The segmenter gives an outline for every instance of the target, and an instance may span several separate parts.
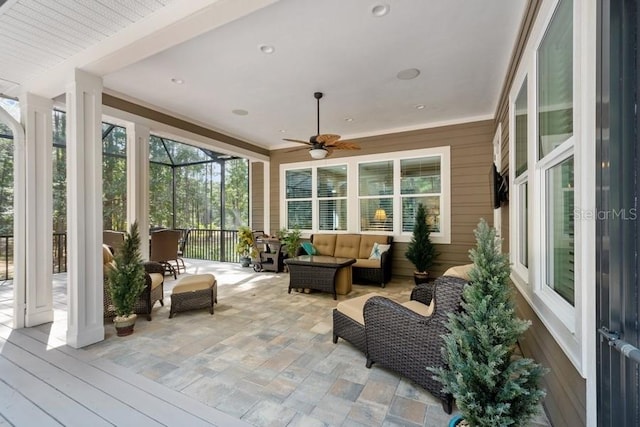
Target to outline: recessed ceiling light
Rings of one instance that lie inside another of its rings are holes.
[[[416,109],[421,110],[425,109],[425,105],[421,104],[419,104],[415,106]]]
[[[184,80],[177,78],[171,78],[171,81],[172,83],[180,85],[184,83]]]
[[[346,122],[353,122],[354,119],[350,117],[348,117],[344,119]]]
[[[401,80],[408,80],[413,79],[419,76],[420,72],[420,70],[415,68],[409,68],[411,69],[406,69],[401,71],[397,73],[397,78]]]
[[[279,132],[282,133],[286,133],[286,130],[282,129],[280,129]]]
[[[382,17],[386,15],[390,10],[390,6],[387,4],[381,4],[374,6],[371,10],[371,14],[375,17]]]
[[[247,110],[241,109],[236,109],[232,110],[232,113],[241,116],[245,116],[249,114]]]
[[[271,45],[260,45],[259,48],[261,52],[267,54],[271,54],[275,52],[275,47]]]

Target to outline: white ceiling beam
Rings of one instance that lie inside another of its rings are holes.
[[[99,76],[103,76],[143,59],[254,12],[280,0],[245,0],[241,1],[227,0],[191,0],[187,1],[176,1],[144,19],[127,27],[116,34],[91,47],[24,83],[20,90],[27,88],[30,92],[52,98],[64,92],[66,78],[71,74],[73,69],[78,68]]]

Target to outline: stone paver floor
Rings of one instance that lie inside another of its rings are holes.
[[[105,322],[106,339],[83,349],[94,357],[106,359],[256,426],[446,426],[451,416],[444,413],[439,401],[418,386],[394,373],[376,365],[367,370],[364,355],[344,340],[332,343],[332,310],[345,295],[334,301],[331,295],[322,293],[287,293],[288,277],[286,273],[255,273],[250,269],[231,264],[187,260],[187,274],[210,272],[216,275],[218,282],[218,302],[212,317],[206,309],[180,313],[169,320],[170,293],[175,281],[167,275],[165,282],[165,307],[155,305],[152,322],[139,317],[133,336],[118,338],[110,321]],[[54,299],[56,322],[37,327],[64,340],[66,327],[65,275],[56,275]],[[374,291],[402,302],[408,300],[412,286],[411,280],[394,280],[385,287],[354,285],[350,298]],[[7,285],[0,288],[0,308],[5,320],[8,307]],[[531,426],[549,426],[542,412]]]

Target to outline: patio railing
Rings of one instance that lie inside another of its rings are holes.
[[[237,230],[192,229],[190,233],[183,256],[185,258],[190,258],[226,262],[239,262],[239,257],[235,250],[237,242]],[[14,264],[13,259],[13,244],[14,240],[12,235],[0,235],[0,280],[8,280],[13,279]],[[53,233],[53,273],[67,272],[67,242],[66,233]]]
[[[239,256],[236,252],[236,245],[238,241],[237,234],[237,230],[192,229],[189,235],[183,256],[187,258],[210,260],[225,262],[239,262]]]

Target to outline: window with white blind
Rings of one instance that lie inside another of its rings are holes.
[[[312,168],[292,170],[286,171],[285,188],[286,210],[286,228],[291,229],[298,228],[302,230],[308,230],[312,229]]]
[[[316,189],[318,210],[318,230],[347,230],[347,165],[338,165],[337,166],[317,167]]]
[[[360,215],[360,231],[393,231],[393,205],[394,184],[393,161],[383,161],[379,162],[359,163],[358,176]]]
[[[440,209],[442,192],[441,191],[441,156],[426,157],[400,160],[400,175],[402,210],[402,231],[412,233],[416,212],[419,204],[423,204],[426,210],[427,222],[431,233],[440,233]]]

